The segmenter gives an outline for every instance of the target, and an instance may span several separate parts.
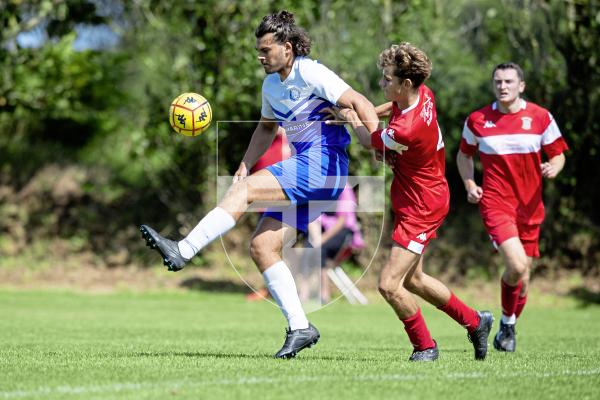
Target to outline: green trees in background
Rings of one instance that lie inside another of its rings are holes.
[[[223,122],[215,125],[201,137],[189,139],[173,134],[166,120],[170,101],[182,91],[198,91],[210,100],[216,121],[251,121],[260,118],[260,89],[264,73],[256,59],[254,30],[263,15],[286,7],[313,37],[313,57],[325,63],[375,103],[383,101],[378,86],[377,56],[382,49],[397,41],[410,41],[427,50],[435,66],[429,85],[435,92],[448,155],[447,175],[452,187],[453,209],[432,255],[459,272],[476,265],[486,268],[490,257],[480,251],[486,237],[475,209],[467,204],[454,161],[464,120],[470,111],[492,101],[490,74],[494,64],[513,59],[526,70],[527,97],[551,110],[571,146],[566,169],[558,181],[546,184],[548,215],[543,235],[544,253],[563,265],[598,271],[600,214],[597,210],[599,177],[593,164],[600,146],[595,110],[600,109],[599,37],[600,7],[597,1],[486,0],[466,1],[417,0],[409,1],[373,0],[351,4],[341,0],[255,1],[122,1],[0,0],[0,250],[13,254],[35,239],[58,236],[73,243],[72,250],[91,249],[99,253],[136,244],[136,224],[151,220],[169,229],[191,224],[215,202],[214,175],[233,173],[248,143],[254,124]],[[350,147],[353,174],[369,174],[381,168],[357,145]],[[94,27],[113,36],[103,45],[98,36],[89,37]]]

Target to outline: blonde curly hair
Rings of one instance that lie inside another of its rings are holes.
[[[432,64],[425,52],[408,42],[403,42],[397,45],[393,45],[389,48],[382,51],[379,56],[377,64],[380,69],[390,66],[394,66],[394,75],[401,79],[410,79],[414,88],[418,88],[431,74]]]

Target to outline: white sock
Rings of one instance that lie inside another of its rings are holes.
[[[184,239],[178,242],[178,247],[181,254],[185,259],[189,260],[203,248],[215,239],[228,231],[235,226],[236,221],[226,210],[216,207],[208,213]]]
[[[288,321],[289,327],[292,330],[308,328],[309,323],[304,312],[298,295],[296,286],[292,275],[289,269],[283,261],[279,261],[263,272],[263,277],[271,295],[280,308],[283,314]]]
[[[502,319],[502,323],[510,325],[514,325],[516,322],[516,315],[514,314],[510,316],[502,315],[501,321]]]

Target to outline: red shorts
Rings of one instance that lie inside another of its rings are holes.
[[[528,224],[519,222],[512,216],[509,213],[498,210],[485,210],[481,209],[481,214],[484,224],[493,244],[496,248],[508,239],[515,237],[519,238],[524,248],[526,255],[530,257],[540,257],[539,246],[540,224]]]
[[[417,254],[423,254],[424,251],[430,240],[437,237],[436,232],[443,222],[444,218],[442,218],[438,221],[434,222],[425,222],[411,217],[401,216],[396,216],[395,220],[394,229],[392,235],[392,239],[401,246]]]

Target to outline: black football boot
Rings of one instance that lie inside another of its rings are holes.
[[[309,327],[305,329],[295,329],[297,330],[286,329],[286,335],[284,345],[274,356],[276,358],[286,359],[293,358],[297,355],[297,353],[306,348],[309,348],[316,344],[320,338],[320,334],[316,327],[309,323]]]
[[[434,339],[435,347],[419,351],[415,349],[409,359],[409,361],[419,362],[426,361],[434,361],[438,359],[439,353],[437,343]]]
[[[494,339],[493,345],[496,350],[507,352],[514,352],[516,347],[516,339],[515,324],[504,324],[501,320],[499,330]]]
[[[180,253],[177,242],[163,237],[153,229],[146,225],[141,225],[140,229],[142,236],[146,241],[146,245],[151,248],[157,250],[163,259],[163,264],[167,267],[169,271],[178,271],[184,268],[187,261]]]
[[[475,330],[467,335],[469,340],[473,345],[475,353],[475,360],[484,360],[486,356],[488,347],[488,338],[491,331],[494,319],[492,315],[489,311],[477,311],[480,318],[480,322]]]

